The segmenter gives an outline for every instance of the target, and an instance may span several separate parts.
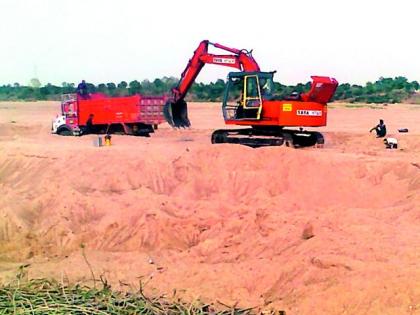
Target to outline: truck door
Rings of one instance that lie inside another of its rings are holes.
[[[245,119],[260,119],[260,116],[262,108],[262,101],[259,83],[259,79],[257,75],[246,75],[244,82],[244,93],[243,97],[244,97],[243,101],[244,113]]]

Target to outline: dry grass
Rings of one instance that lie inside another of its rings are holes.
[[[26,265],[20,267],[15,281],[5,285],[0,285],[0,314],[30,314],[34,315],[51,314],[59,315],[64,314],[80,314],[98,315],[113,314],[118,315],[145,314],[168,315],[182,314],[191,315],[214,315],[218,314],[223,315],[273,314],[286,315],[284,311],[272,311],[261,313],[252,308],[246,309],[241,309],[234,306],[230,307],[219,302],[217,308],[212,304],[205,304],[198,300],[191,303],[185,302],[178,298],[169,299],[164,296],[150,298],[144,294],[142,286],[135,292],[131,293],[117,291],[113,290],[106,280],[102,277],[94,282],[93,288],[79,283],[73,284],[46,279],[27,279]]]
[[[256,314],[250,309],[226,308],[223,310],[216,310],[210,305],[203,304],[199,301],[192,303],[185,303],[179,300],[168,302],[164,297],[150,298],[145,296],[141,290],[135,293],[125,293],[113,291],[106,281],[101,281],[101,287],[97,289],[83,286],[79,284],[73,285],[66,285],[53,280],[41,279],[22,281],[18,280],[11,284],[0,287],[0,314],[32,314],[36,315],[47,314],[140,314],[241,314]]]

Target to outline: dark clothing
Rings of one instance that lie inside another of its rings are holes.
[[[89,97],[88,88],[86,83],[85,82],[81,82],[77,87],[77,94],[83,98],[85,99]]]
[[[386,128],[385,124],[378,124],[378,125],[371,129],[372,130],[370,131],[375,130],[378,138],[381,138],[386,136]]]
[[[86,124],[83,128],[83,134],[88,134],[93,133],[93,121],[94,115],[92,114],[90,114],[86,122]]]

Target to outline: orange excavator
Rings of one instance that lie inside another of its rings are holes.
[[[303,130],[307,127],[320,127],[326,125],[327,115],[327,104],[333,96],[338,85],[337,81],[333,78],[321,76],[312,76],[312,83],[310,89],[305,93],[294,93],[288,97],[281,99],[276,99],[273,93],[274,89],[273,76],[275,72],[262,72],[252,55],[252,51],[242,50],[231,48],[204,40],[199,45],[186,67],[177,86],[172,89],[172,96],[164,106],[164,117],[170,125],[177,128],[184,128],[190,125],[185,97],[201,70],[205,64],[214,64],[238,69],[241,72],[229,72],[223,99],[222,108],[225,123],[229,125],[238,125],[248,127],[239,129],[226,129],[214,131],[211,138],[212,143],[235,143],[255,147],[278,145],[284,145],[296,147],[321,146],[325,143],[322,134],[318,132]],[[229,54],[218,55],[207,53],[210,45],[228,52]]]

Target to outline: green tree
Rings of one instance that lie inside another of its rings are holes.
[[[87,87],[88,93],[95,93],[97,90],[95,85],[91,83],[86,83]]]
[[[136,94],[137,93],[141,93],[141,87],[142,89],[140,82],[136,80],[129,82],[129,94],[132,95]]]
[[[120,89],[126,89],[128,85],[126,81],[121,81],[118,85],[117,87]]]
[[[97,90],[98,92],[105,93],[107,92],[107,87],[104,83],[100,83],[99,85],[98,83]]]
[[[147,79],[146,79],[141,82],[141,92],[145,94],[146,95],[150,95],[154,94],[153,89],[153,84]]]

